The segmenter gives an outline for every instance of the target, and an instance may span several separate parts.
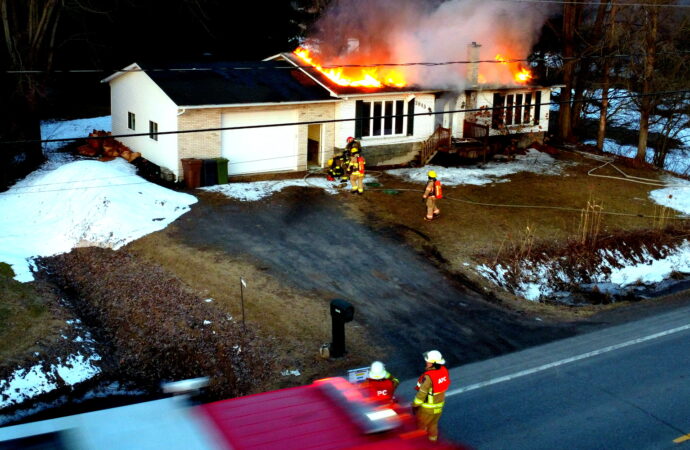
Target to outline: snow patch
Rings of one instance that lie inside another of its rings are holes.
[[[460,167],[445,167],[429,165],[418,168],[406,169],[408,168],[387,170],[386,173],[417,183],[426,183],[428,179],[427,173],[431,170],[436,172],[440,181],[445,185],[453,186],[460,185],[483,185],[495,183],[509,182],[508,175],[520,172],[528,172],[546,175],[561,175],[564,168],[575,163],[564,161],[559,161],[547,154],[534,149],[528,149],[526,155],[516,155],[514,161],[504,162],[490,162],[480,166]]]

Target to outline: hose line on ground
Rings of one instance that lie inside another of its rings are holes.
[[[567,212],[582,213],[583,209],[579,208],[539,205],[503,204],[483,202],[479,202],[471,200],[454,198],[444,195],[443,199],[468,204],[491,207],[513,208],[543,210],[554,210]],[[673,217],[628,213],[609,211],[600,211],[601,214],[613,216],[633,217],[649,219],[662,219],[685,220],[690,219],[690,216],[685,215],[681,216]],[[388,188],[371,188],[367,191],[388,191],[393,190],[398,191],[422,193],[425,191],[419,189],[397,188],[392,189]],[[307,178],[311,175],[317,173],[322,173],[321,171],[307,172],[304,178],[305,183],[309,184]],[[311,184],[309,185],[313,187],[321,187]]]

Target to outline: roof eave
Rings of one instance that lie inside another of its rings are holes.
[[[133,71],[141,71],[142,69],[137,63],[133,63],[118,71],[104,79],[103,79],[99,82],[104,83],[108,83],[116,78]]]
[[[186,109],[199,109],[222,108],[256,107],[271,106],[294,105],[320,103],[330,103],[342,100],[338,98],[334,98],[332,99],[304,101],[282,102],[267,102],[245,103],[217,104],[193,105],[178,105],[179,108]]]

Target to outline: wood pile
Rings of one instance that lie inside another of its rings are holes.
[[[83,156],[96,157],[101,161],[109,161],[121,156],[130,163],[141,156],[141,153],[133,151],[121,142],[111,137],[111,133],[100,130],[94,130],[86,140],[86,144],[78,147],[77,152]]]

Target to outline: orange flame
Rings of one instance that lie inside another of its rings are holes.
[[[505,65],[512,64],[516,66],[514,71],[512,69],[514,80],[518,83],[523,84],[529,82],[533,77],[531,71],[527,69],[522,67],[516,63],[508,63],[509,60],[500,54],[495,55],[495,60],[500,62],[500,64]]]
[[[400,87],[404,87],[406,84],[403,74],[397,70],[387,69],[383,69],[378,67],[352,68],[331,68],[325,69],[313,58],[308,49],[298,47],[293,53],[327,77],[336,84],[341,86],[358,87],[368,87],[379,88],[385,86]]]

